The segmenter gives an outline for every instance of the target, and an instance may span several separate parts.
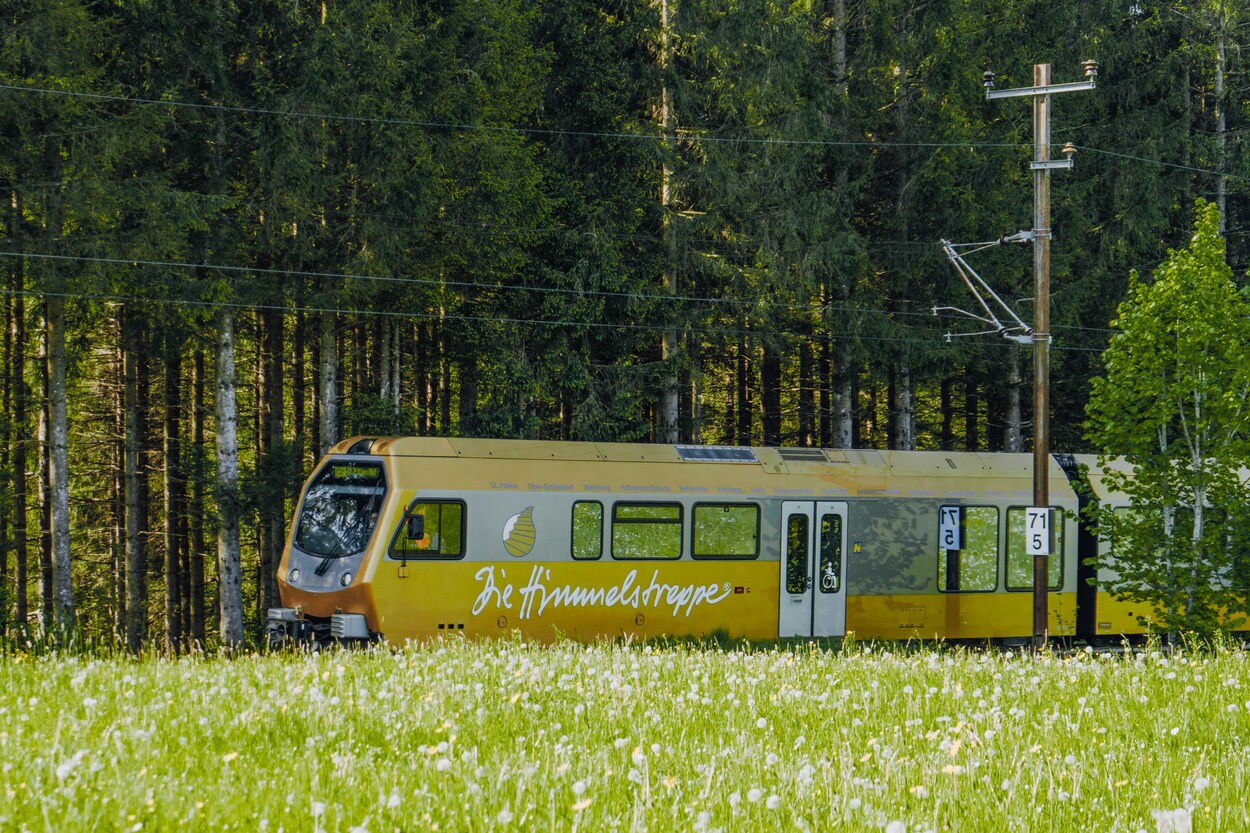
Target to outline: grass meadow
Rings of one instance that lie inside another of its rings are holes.
[[[0,830],[483,831],[487,830],[816,831],[1143,831],[1161,833],[1250,830],[1250,663],[1243,652],[1030,655],[850,646],[836,652],[809,646],[761,648],[452,641],[406,649],[214,658],[144,659],[9,655],[0,657]]]

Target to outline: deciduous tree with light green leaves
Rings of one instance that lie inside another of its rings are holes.
[[[1110,485],[1130,496],[1132,511],[1103,510],[1103,522],[1111,527],[1114,548],[1101,565],[1113,575],[1103,586],[1118,597],[1151,605],[1150,624],[1165,632],[1209,634],[1244,621],[1247,553],[1237,532],[1248,498],[1243,470],[1250,458],[1250,348],[1245,338],[1250,320],[1250,305],[1234,284],[1226,259],[1217,206],[1199,201],[1194,233],[1188,248],[1171,252],[1148,283],[1131,274],[1129,298],[1119,305],[1116,330],[1103,357],[1104,375],[1093,380],[1086,435],[1097,446]],[[1132,464],[1131,474],[1111,465],[1113,457]]]

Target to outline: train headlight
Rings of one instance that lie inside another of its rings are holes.
[[[288,571],[287,579],[288,583],[293,584],[298,583],[300,576],[300,572],[298,568],[293,568]]]
[[[349,571],[342,573],[340,580],[341,586],[346,587],[350,585],[353,578],[353,574]]]

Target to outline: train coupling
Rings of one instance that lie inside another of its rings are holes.
[[[318,639],[313,621],[303,618],[302,612],[297,608],[268,608],[266,620],[266,632],[268,647],[273,649],[295,645],[306,645],[314,642]]]
[[[333,644],[356,644],[375,641],[381,636],[370,631],[364,614],[338,612],[327,618],[305,616],[299,608],[269,608],[266,623],[267,642],[271,649],[308,646],[317,647]]]

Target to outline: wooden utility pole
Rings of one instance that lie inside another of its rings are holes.
[[[1033,103],[1034,157],[1031,165],[1034,175],[1034,227],[1032,231],[1035,279],[1035,319],[1031,334],[1034,362],[1034,415],[1033,506],[1026,529],[1026,551],[1034,555],[1033,588],[1033,638],[1035,649],[1046,645],[1048,626],[1048,559],[1051,554],[1055,520],[1049,501],[1049,415],[1050,209],[1050,173],[1052,169],[1071,167],[1074,146],[1070,143],[1064,147],[1065,160],[1050,160],[1050,95],[1057,93],[1094,89],[1097,72],[1097,62],[1087,61],[1083,64],[1087,81],[1055,85],[1051,83],[1051,68],[1049,64],[1034,65],[1034,87],[1000,90],[993,90],[993,73],[986,72],[984,78],[988,99],[1028,96]],[[1036,541],[1032,535],[1034,520],[1045,527]]]

